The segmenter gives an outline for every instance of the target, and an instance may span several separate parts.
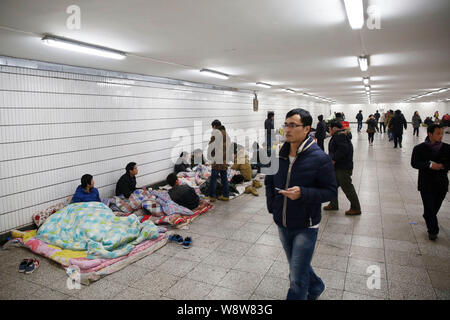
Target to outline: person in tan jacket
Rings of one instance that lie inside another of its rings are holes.
[[[252,178],[252,170],[247,154],[246,156],[244,150],[239,150],[236,155],[234,163],[232,167],[233,170],[239,170],[245,181],[250,181]]]

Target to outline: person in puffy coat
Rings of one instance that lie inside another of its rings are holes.
[[[332,163],[330,157],[324,153],[309,135],[311,130],[312,118],[308,111],[301,109],[293,109],[287,113],[284,125],[286,140],[280,150],[277,163],[272,163],[271,174],[266,174],[265,181],[267,205],[268,212],[272,214],[274,221],[278,227],[279,236],[289,264],[290,274],[290,285],[287,295],[287,300],[316,300],[325,289],[323,281],[315,273],[311,265],[314,250],[317,238],[319,225],[321,220],[321,204],[332,199],[337,196],[337,185]]]

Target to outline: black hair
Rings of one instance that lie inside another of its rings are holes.
[[[342,117],[342,113],[338,112],[336,114],[336,119],[338,117]]]
[[[222,125],[217,129],[226,131],[225,126]]]
[[[93,176],[89,174],[84,174],[81,178],[81,185],[84,190],[86,188],[89,183],[90,185],[93,178]]]
[[[319,115],[318,118],[319,121],[323,121],[323,115]]]
[[[182,158],[183,158],[187,155],[189,154],[185,151],[182,151],[179,157]]]
[[[274,112],[273,111],[269,111],[267,117],[269,120],[273,115],[274,117]]]
[[[127,172],[131,171],[135,168],[133,167],[137,164],[135,162],[131,162],[127,164],[126,168],[125,168]]]
[[[175,185],[178,178],[177,178],[176,174],[172,173],[171,173],[167,176],[166,180],[169,185],[173,187]]]
[[[331,121],[330,122],[330,128],[337,127],[340,129],[343,127],[341,123],[339,121],[333,120]]]
[[[216,128],[221,126],[222,125],[220,121],[216,119],[217,120],[214,120],[211,124],[211,126]]]
[[[297,114],[300,116],[302,123],[305,126],[311,126],[312,124],[312,118],[309,112],[308,111],[301,108],[295,108],[297,109],[293,109],[286,114],[286,119],[291,117]]]
[[[437,123],[432,123],[434,124],[430,124],[427,128],[427,133],[431,133],[433,134],[436,128],[443,128],[443,127],[441,124]]]

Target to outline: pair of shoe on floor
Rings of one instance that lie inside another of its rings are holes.
[[[345,211],[345,215],[359,215],[361,214],[361,210],[349,209],[351,210]],[[340,210],[339,209],[334,207],[329,204],[330,205],[328,205],[322,208],[325,210],[328,211]]]
[[[183,245],[183,248],[188,249],[189,249],[192,243],[192,238],[190,237],[183,238],[181,235],[177,234],[172,234],[174,235],[169,235],[169,240],[172,241],[173,241],[181,245]]]
[[[24,259],[19,265],[19,269],[17,270],[21,273],[31,274],[32,273],[37,269],[38,269],[40,263],[39,260],[30,258],[32,259]]]
[[[250,193],[254,195],[255,196],[259,196],[259,194],[257,190],[255,189],[263,187],[262,186],[261,183],[257,180],[253,180],[251,186],[247,186],[245,189],[244,193],[246,194],[250,194]]]

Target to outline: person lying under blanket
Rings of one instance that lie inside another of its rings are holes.
[[[78,186],[74,194],[70,203],[89,202],[101,202],[98,189],[94,187],[94,181],[93,176],[89,174],[86,174],[81,177],[81,185]]]
[[[178,204],[191,210],[196,209],[199,205],[199,197],[196,192],[193,188],[185,184],[181,184],[177,177],[173,172],[166,177],[167,182],[172,188],[168,192],[171,200]]]

